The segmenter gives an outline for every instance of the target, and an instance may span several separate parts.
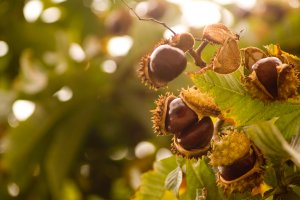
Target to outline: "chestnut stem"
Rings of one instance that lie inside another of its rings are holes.
[[[127,2],[125,0],[121,0],[125,5],[139,20],[144,21],[151,21],[155,23],[159,24],[163,26],[173,33],[175,35],[177,34],[165,23],[157,20],[153,18],[143,18],[138,15],[134,10],[133,8],[129,6]]]
[[[209,42],[207,40],[203,40],[202,42],[196,50],[197,55],[201,58],[201,54],[203,50],[208,44]]]
[[[222,119],[220,119],[218,118],[215,124],[214,129],[213,136],[213,140],[218,141],[220,140],[220,138],[218,134],[218,133],[220,130],[225,121]]]
[[[192,56],[194,60],[196,65],[202,68],[206,66],[206,63],[202,60],[201,55],[200,57],[194,49],[191,49],[188,51],[191,56]]]

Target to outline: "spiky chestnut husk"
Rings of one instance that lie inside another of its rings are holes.
[[[250,141],[247,137],[243,132],[239,132],[235,130],[225,130],[221,133],[225,134],[220,138],[222,139],[213,142],[212,145],[212,151],[210,155],[209,156],[211,165],[216,167],[219,166],[229,165],[241,158],[249,152],[250,148]]]
[[[199,91],[196,87],[192,87],[185,89],[181,89],[180,96],[187,105],[193,110],[197,113],[199,119],[200,119],[204,116],[208,116],[215,117],[223,118],[220,110],[216,105],[214,102],[213,98],[207,94]]]
[[[171,144],[171,152],[174,154],[187,158],[200,158],[202,156],[207,154],[211,147],[209,142],[205,147],[203,147],[198,149],[188,150],[184,149],[181,145],[180,146],[176,140],[176,138],[174,135],[173,140],[173,142]]]
[[[263,167],[265,163],[265,160],[262,154],[258,148],[253,144],[251,144],[251,150],[252,150],[255,157],[255,162],[252,168],[244,174],[235,179],[231,180],[227,180],[222,177],[221,173],[217,171],[217,185],[223,189],[226,195],[227,194],[228,195],[234,192],[241,192],[250,191],[254,188],[259,186],[263,181],[263,177],[265,171]]]
[[[206,94],[201,92],[197,88],[194,87],[186,89],[182,89],[179,96],[183,102],[187,105],[188,108],[195,112],[199,119],[203,118],[203,116],[207,116],[223,118],[220,110],[215,104],[210,96]],[[156,107],[152,112],[152,120],[154,132],[159,135],[166,135],[171,134],[170,128],[167,131],[168,121],[167,117],[169,105],[171,101],[177,98],[177,97],[170,93],[166,93],[166,94],[161,96],[155,101]],[[188,126],[191,122],[198,121],[189,115],[189,119],[185,121],[183,125],[179,126],[181,131],[183,126]],[[190,113],[189,111],[184,113]],[[174,131],[173,134],[177,134]]]
[[[297,89],[299,85],[298,73],[292,64],[282,64],[274,60],[280,60],[275,57],[268,57],[260,60],[255,64],[253,65],[254,71],[250,75],[243,78],[242,81],[245,87],[249,91],[250,95],[261,100],[268,101],[280,100],[284,100],[295,97],[297,94]],[[265,68],[259,69],[259,63],[262,63],[261,67],[262,66],[269,62],[270,60],[271,65],[269,65]]]
[[[294,97],[298,95],[297,90],[299,86],[299,73],[295,68],[293,65],[284,64],[279,68],[277,68],[279,76],[277,81],[278,87],[278,99],[283,100]]]
[[[166,128],[166,117],[169,103],[177,97],[172,94],[172,93],[167,92],[165,95],[162,95],[155,101],[156,107],[154,110],[151,110],[152,116],[151,120],[152,120],[153,127],[154,131],[157,135],[168,135],[173,133],[168,132]]]
[[[252,68],[253,64],[254,64],[259,60],[263,58],[267,57],[265,53],[260,49],[256,47],[246,47],[248,48],[244,48],[240,49],[240,51],[242,55],[242,64],[245,68],[247,75],[251,73],[253,71]]]

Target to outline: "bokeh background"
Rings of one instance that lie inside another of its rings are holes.
[[[152,50],[153,46],[161,39],[170,37],[171,33],[162,26],[152,22],[138,20],[121,0],[0,0],[0,199],[43,200],[52,199],[75,200],[130,199],[140,184],[140,174],[152,168],[152,162],[169,156],[170,137],[158,137],[153,134],[149,110],[154,109],[154,100],[167,89],[157,92],[148,90],[136,77],[136,69],[141,57]],[[280,44],[284,51],[300,56],[300,0],[159,0],[137,1],[126,0],[140,17],[151,17],[166,23],[177,33],[189,31],[197,38],[201,38],[202,29],[207,24],[222,22],[240,35],[240,47],[253,46],[261,48],[268,43]],[[170,84],[167,90],[177,92],[179,88],[193,85],[189,78],[183,74]],[[212,54],[213,47],[209,47],[204,56],[207,61]],[[191,63],[186,71],[197,70]]]

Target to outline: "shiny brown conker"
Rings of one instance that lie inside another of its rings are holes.
[[[269,93],[275,98],[278,96],[278,91],[277,80],[278,76],[277,69],[276,67],[282,64],[281,60],[276,57],[267,57],[259,60],[254,64],[253,64],[252,68],[255,72],[257,77],[260,82]]]
[[[218,169],[223,179],[227,181],[231,181],[236,179],[240,177],[245,174],[252,169],[255,163],[256,159],[255,155],[252,151],[251,153],[249,152],[244,156],[233,163],[229,165],[225,166],[219,166]]]
[[[177,138],[176,136],[177,143],[185,149],[188,150],[199,149],[204,147],[208,145],[213,135],[214,127],[213,123],[210,117],[203,117],[200,121],[194,124],[181,132],[181,133]]]
[[[184,69],[185,69],[187,64],[187,60],[183,51],[175,47],[170,46],[170,45],[165,44],[159,46],[154,50],[150,56],[149,69],[149,75],[151,79],[153,82],[166,83],[171,81],[181,74]]]
[[[181,132],[187,127],[197,122],[198,118],[197,114],[185,104],[181,98],[176,98],[172,100],[168,106],[168,109],[166,119],[166,130],[177,135]]]

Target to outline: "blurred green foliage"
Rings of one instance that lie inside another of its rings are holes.
[[[137,158],[134,151],[137,144],[145,140],[153,143],[157,149],[169,146],[168,138],[157,139],[152,133],[149,110],[153,108],[153,101],[158,94],[146,89],[136,77],[135,71],[140,58],[146,53],[152,50],[153,46],[162,38],[164,28],[154,23],[140,21],[131,16],[127,26],[122,34],[130,35],[134,43],[125,56],[113,56],[109,53],[108,42],[115,36],[114,29],[109,29],[107,19],[114,11],[121,10],[129,11],[121,1],[69,0],[58,3],[48,0],[39,1],[43,4],[42,11],[53,7],[60,10],[61,14],[59,20],[52,23],[46,23],[41,16],[31,23],[24,15],[24,7],[31,1],[19,0],[0,0],[0,40],[8,44],[8,53],[0,57],[0,199],[34,199],[86,199],[90,200],[109,199],[128,199],[133,195],[140,173],[150,169],[155,158],[154,154],[141,158]],[[241,46],[249,45],[258,46],[270,43],[279,43],[285,51],[298,55],[300,54],[300,23],[299,8],[292,8],[281,2],[258,1],[260,4],[271,5],[265,12],[243,10],[234,5],[228,5],[223,7],[231,12],[235,20],[231,25],[238,33],[241,29]],[[20,99],[33,102],[35,106],[34,113],[25,121],[18,120],[11,107]],[[167,9],[162,20],[172,25],[180,24],[181,11],[175,4],[167,3]],[[174,92],[180,87],[193,84],[186,76],[181,76],[168,88]],[[70,47],[75,44],[81,46],[85,56],[78,60],[70,55]],[[57,97],[57,92],[66,87],[71,91],[71,98],[64,102]],[[117,68],[113,73],[107,73],[103,68],[104,62],[108,60],[116,64]],[[201,28],[189,30],[200,38]],[[123,157],[117,159],[113,156],[120,152],[125,152]],[[138,2],[128,1],[134,6]],[[188,70],[192,70],[195,66],[189,66]]]

